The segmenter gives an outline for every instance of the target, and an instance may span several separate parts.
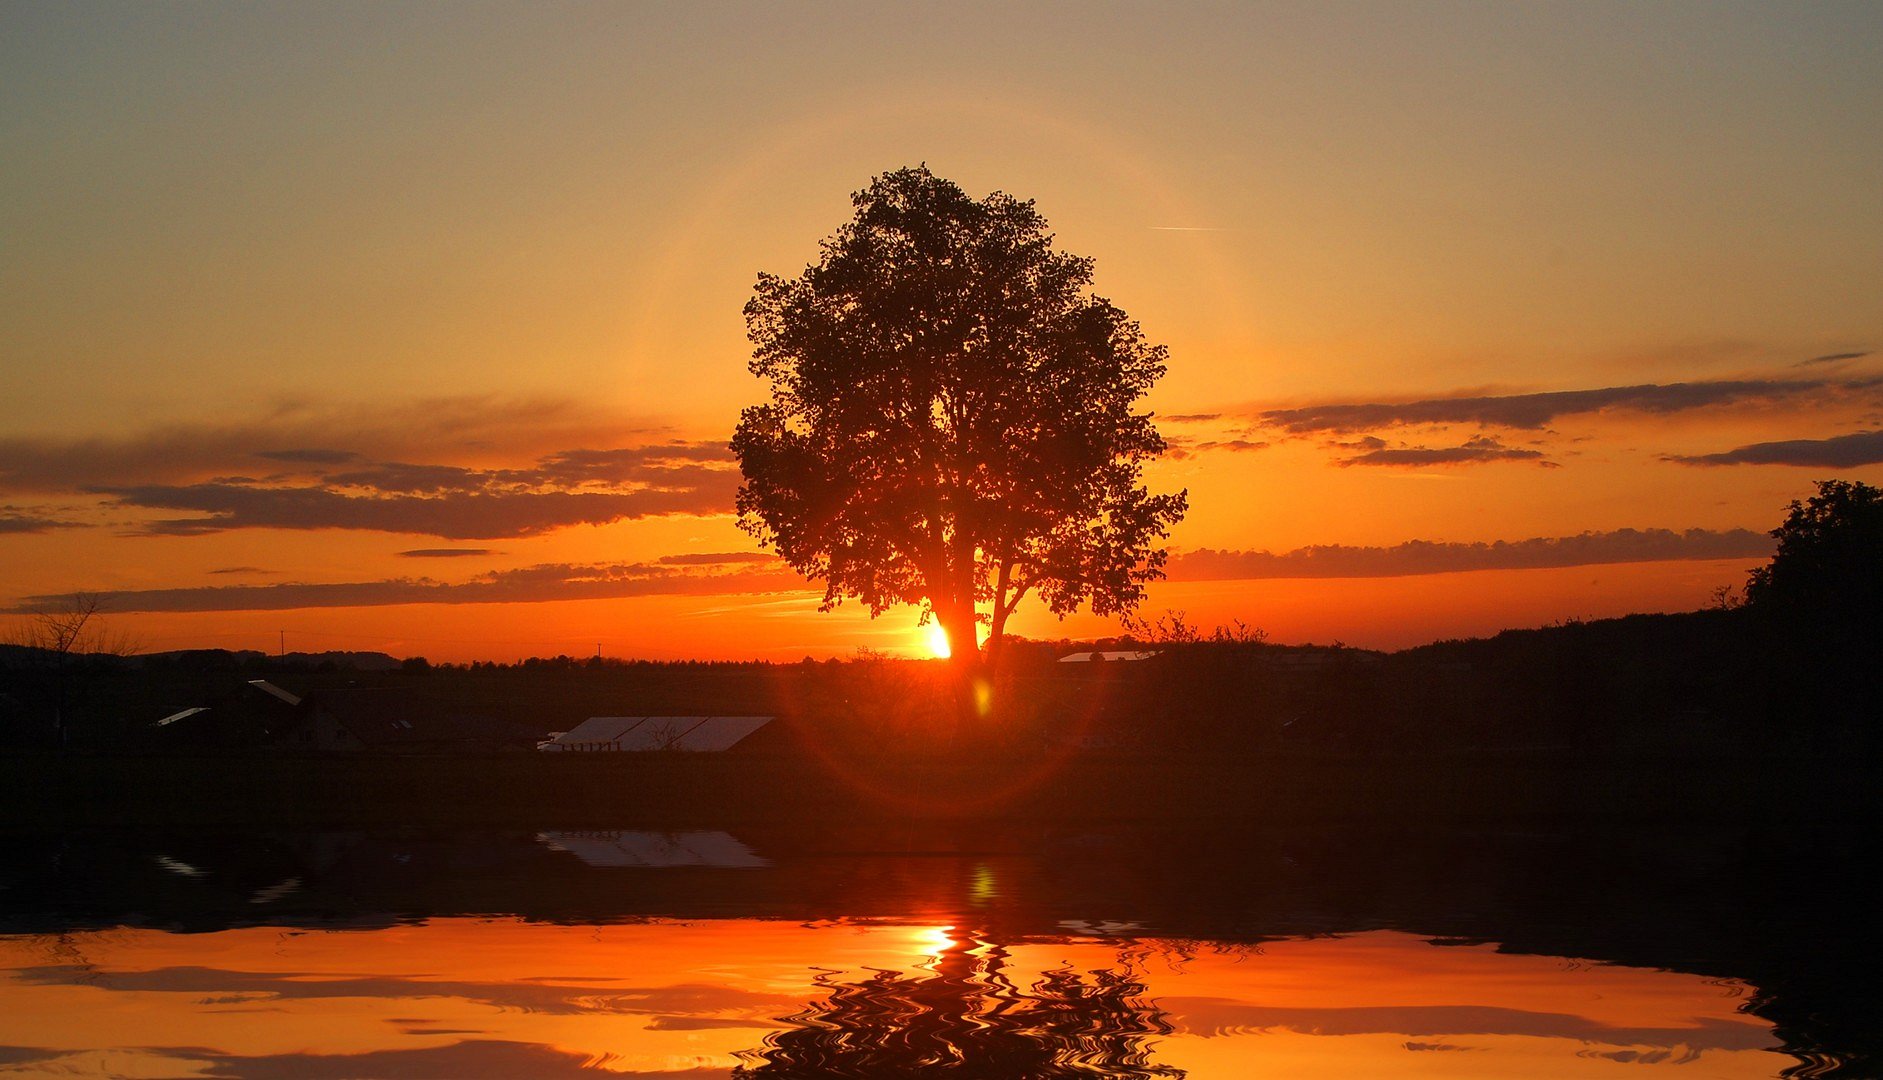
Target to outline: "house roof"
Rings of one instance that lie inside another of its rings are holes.
[[[192,707],[174,713],[157,720],[154,726],[159,727],[164,727],[189,718],[196,715],[209,711],[207,707]]]
[[[681,750],[700,752],[719,752],[727,750],[773,720],[768,716],[673,716],[625,717],[592,717],[543,745],[545,749],[587,749],[606,744],[608,749],[624,751]]]
[[[651,832],[645,831],[606,831],[602,832],[548,832],[539,834],[539,839],[552,848],[570,853],[590,867],[666,867],[756,868],[770,866],[769,861],[753,852],[746,844],[724,831]]]
[[[248,680],[248,685],[281,701],[291,706],[297,706],[301,705],[302,698],[263,679]]]

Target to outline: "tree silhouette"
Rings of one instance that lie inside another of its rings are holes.
[[[1091,292],[1092,260],[1060,252],[1034,204],[997,192],[977,201],[924,167],[887,172],[854,196],[855,218],[823,242],[820,259],[793,278],[762,273],[745,311],[754,373],[772,383],[771,401],[745,409],[732,444],[745,478],[738,500],[741,524],[808,578],[825,582],[825,609],[854,597],[875,615],[896,604],[916,604],[941,623],[959,671],[970,673],[980,666],[979,606],[987,608],[989,651],[998,649],[1008,617],[1029,592],[1061,617],[1088,603],[1100,615],[1131,611],[1165,562],[1159,542],[1186,509],[1186,494],[1152,495],[1140,482],[1142,467],[1166,446],[1148,415],[1133,408],[1165,370],[1166,353],[1117,307]]]
[[[1872,628],[1883,610],[1883,490],[1855,481],[1829,480],[1817,482],[1817,493],[1804,502],[1792,501],[1785,522],[1771,533],[1780,543],[1770,564],[1752,571],[1745,591],[1747,604],[1754,609],[1806,615],[1839,623],[1859,622]]]
[[[1019,987],[1008,977],[1006,948],[968,931],[950,930],[948,943],[919,974],[880,969],[857,981],[845,982],[826,975],[818,980],[826,995],[785,1019],[789,1026],[768,1036],[761,1048],[738,1055],[745,1062],[732,1073],[739,1080],[767,1078],[848,1078],[960,1076],[994,1080],[1035,1080],[1099,1076],[1130,1080],[1181,1080],[1185,1071],[1153,1062],[1155,1040],[1174,1031],[1140,979],[1127,965],[1081,972],[1067,966],[1046,972],[1029,987]]]
[[[69,733],[68,684],[73,666],[90,658],[128,655],[137,648],[129,638],[108,631],[103,623],[107,597],[99,593],[76,592],[49,601],[26,615],[25,621],[17,626],[11,636],[11,643],[34,651],[53,667],[55,674],[54,723],[57,744],[61,750],[67,746]]]

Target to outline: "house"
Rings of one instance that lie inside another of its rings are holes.
[[[262,746],[275,741],[293,722],[302,698],[263,679],[253,679],[208,695],[193,702],[176,702],[139,733],[142,741],[164,748],[226,748]]]
[[[731,749],[774,719],[769,716],[623,716],[619,717],[591,717],[571,730],[538,744],[538,750],[550,752],[641,752],[663,750],[702,752],[721,752]]]

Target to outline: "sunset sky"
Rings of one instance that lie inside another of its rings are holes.
[[[871,176],[920,161],[978,196],[997,189],[1036,200],[1064,249],[1096,258],[1099,288],[1170,350],[1169,373],[1148,401],[1173,449],[1148,478],[1191,499],[1148,613],[1177,608],[1205,627],[1239,618],[1279,639],[1394,647],[1565,619],[1698,607],[1764,559],[1785,504],[1831,476],[1883,484],[1883,8],[1875,4],[411,4],[0,3],[0,608],[20,611],[72,589],[110,593],[113,621],[148,648],[364,649],[458,661],[557,653],[786,659],[921,647],[913,613],[833,612],[735,527],[729,437],[741,407],[762,399],[740,313],[757,273],[801,270]],[[1029,637],[1114,634],[1117,624],[1083,615],[1061,624],[1037,609],[1015,619]]]

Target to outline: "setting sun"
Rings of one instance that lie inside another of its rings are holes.
[[[931,657],[937,659],[947,659],[951,657],[951,651],[945,630],[938,622],[931,621],[919,628],[923,646]]]

